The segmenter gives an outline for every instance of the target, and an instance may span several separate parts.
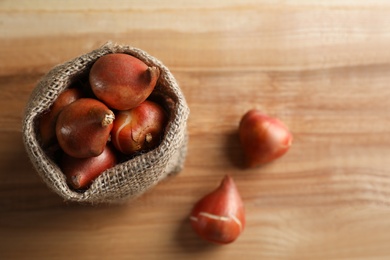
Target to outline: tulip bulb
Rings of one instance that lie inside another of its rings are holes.
[[[101,57],[94,63],[90,71],[89,80],[92,90],[96,97],[101,100],[111,108],[119,110],[128,110],[137,106],[147,99],[152,92],[160,75],[160,71],[158,67],[152,66],[150,67],[137,58],[128,54],[120,53],[115,53],[113,54],[108,54]]]
[[[239,127],[239,136],[242,149],[244,154],[245,166],[248,168],[256,167],[262,164],[270,162],[284,155],[289,149],[292,143],[293,138],[287,127],[279,120],[266,115],[257,110],[250,110],[241,119]]]
[[[53,104],[50,108],[50,110],[43,114],[40,119],[39,124],[39,128],[40,134],[42,141],[44,147],[48,146],[54,143],[56,139],[56,123],[58,116],[64,107],[75,101],[83,96],[83,94],[81,90],[77,88],[70,88],[67,89],[59,95]]]
[[[64,153],[61,162],[61,166],[62,170],[66,176],[68,182],[73,188],[78,189],[84,189],[88,187],[100,174],[111,167],[115,166],[117,160],[115,155],[112,149],[108,146],[106,146],[102,153],[96,157],[80,158],[75,158],[68,155]]]
[[[105,105],[101,102],[97,100],[89,98],[81,98],[67,106],[62,110],[58,117],[56,127],[56,135],[60,146],[64,152],[73,157],[80,158],[86,158],[100,155],[103,151],[109,138],[115,116],[113,112]]]
[[[226,175],[219,187],[204,197],[196,203],[191,213],[190,218],[193,230],[203,239],[218,244],[227,244],[236,240],[243,230],[245,226],[245,219],[244,208],[242,200],[233,179],[228,175]]]
[[[156,147],[160,143],[164,128],[167,122],[167,115],[161,106],[154,102],[147,100],[140,105],[133,109],[125,111],[118,111],[116,114],[116,120],[114,121],[114,125],[111,132],[111,139],[116,149],[125,154],[130,155],[140,151],[145,151]]]

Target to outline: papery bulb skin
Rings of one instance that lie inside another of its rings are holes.
[[[83,189],[88,188],[93,181],[101,174],[106,170],[114,166],[117,161],[116,156],[112,149],[108,146],[106,146],[103,151],[100,155],[94,157],[82,158],[75,158],[68,155],[64,153],[62,157],[61,164],[61,168],[63,172],[67,178],[67,182],[75,189]]]
[[[147,100],[135,108],[125,111],[118,111],[116,114],[116,118],[111,134],[111,139],[115,148],[124,154],[131,155],[141,151],[146,151],[155,148],[160,142],[168,119],[164,110],[161,106],[154,102]]]
[[[244,156],[244,163],[246,168],[253,168],[272,161],[284,155],[289,149],[292,143],[293,137],[286,125],[278,119],[269,116],[257,110],[249,110],[242,118],[239,125],[239,137]]]
[[[60,146],[64,152],[73,157],[80,158],[94,157],[100,155],[103,151],[108,141],[115,117],[114,113],[104,104],[97,100],[89,98],[81,98],[64,108],[59,115],[56,126],[56,135]]]
[[[236,186],[232,178],[227,174],[218,188],[205,196],[195,204],[192,210],[190,218],[193,230],[203,239],[210,242],[218,244],[227,244],[231,243],[237,239],[244,229],[245,225],[245,215],[243,202]]]
[[[56,139],[56,124],[59,113],[61,112],[63,108],[84,96],[82,90],[75,88],[70,88],[63,91],[57,98],[54,102],[50,109],[41,116],[39,122],[39,131],[43,146],[46,147],[55,143]]]
[[[147,99],[154,89],[158,80],[160,75],[159,67],[149,66],[139,59],[130,55],[122,53],[115,53],[113,54],[108,54],[101,57],[94,63],[90,71],[89,80],[92,90],[96,97],[102,101],[108,106],[113,109],[120,110],[129,110],[139,105]]]

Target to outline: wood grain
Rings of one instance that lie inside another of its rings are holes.
[[[390,255],[390,148],[390,3],[386,1],[343,0],[335,1],[216,1],[114,1],[16,1],[2,0],[0,7],[0,259],[181,259],[388,259]],[[65,202],[47,188],[35,173],[24,150],[21,134],[21,123],[26,102],[37,81],[53,66],[98,47],[108,40],[131,45],[145,50],[165,63],[176,77],[186,97],[191,110],[188,128],[190,136],[188,156],[184,170],[177,176],[162,183],[139,199],[122,205],[102,206],[88,206]],[[189,226],[188,213],[199,198],[214,188],[227,172],[236,180],[246,206],[247,226],[241,237],[233,244],[222,247],[207,244],[196,237]],[[243,113],[254,106],[283,120],[295,135],[292,149],[278,161],[253,170],[242,170],[241,165],[242,156],[237,137],[237,125]]]

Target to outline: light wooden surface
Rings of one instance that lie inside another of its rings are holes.
[[[390,259],[390,2],[361,0],[314,1],[308,0],[286,1],[215,0],[201,1],[57,1],[1,0],[0,8],[0,259],[298,259]],[[176,77],[186,97],[191,110],[188,126],[190,137],[188,158],[181,174],[161,184],[138,200],[119,206],[89,207],[65,202],[47,188],[35,173],[25,153],[21,136],[21,122],[25,104],[38,79],[53,66],[98,47],[108,40],[131,45],[145,50],[165,63]],[[188,215],[193,203],[216,186],[226,173],[230,173],[236,181],[246,206],[247,226],[240,238],[232,244],[221,247],[209,245],[196,237],[189,226]],[[294,143],[288,154],[274,163],[252,170],[240,169],[241,157],[236,132],[241,115],[254,106],[283,120],[294,134]]]

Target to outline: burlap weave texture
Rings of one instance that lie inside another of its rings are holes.
[[[66,200],[93,203],[107,203],[120,202],[137,197],[149,190],[169,175],[176,174],[182,170],[187,151],[187,121],[189,110],[185,99],[175,79],[167,67],[158,60],[144,51],[130,46],[108,43],[99,48],[55,67],[42,78],[32,93],[26,108],[23,124],[23,135],[25,147],[33,165],[39,175],[50,188]],[[159,98],[164,100],[169,116],[169,121],[162,140],[159,146],[153,150],[135,157],[130,160],[120,163],[101,174],[85,192],[74,191],[67,185],[65,177],[58,165],[50,158],[41,146],[37,132],[37,123],[39,116],[51,106],[61,92],[65,90],[79,76],[86,73],[98,58],[108,53],[125,53],[135,56],[150,66],[156,66],[160,68],[161,74],[154,92]]]

